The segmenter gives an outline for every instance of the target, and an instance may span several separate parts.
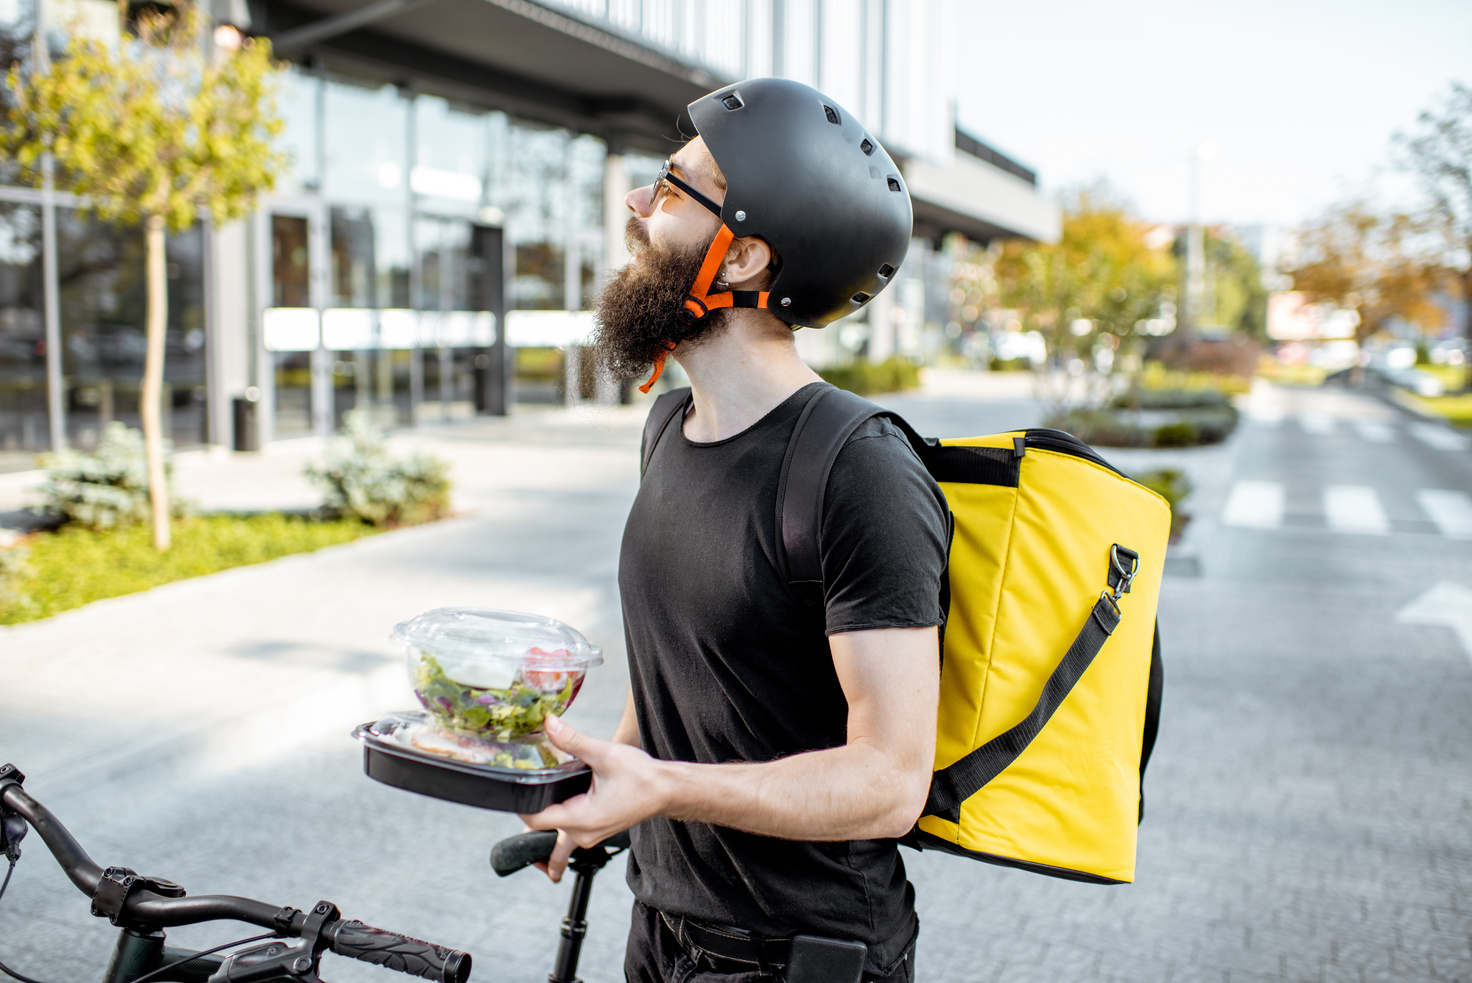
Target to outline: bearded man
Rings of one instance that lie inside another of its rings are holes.
[[[591,790],[525,819],[531,828],[561,831],[547,872],[558,880],[572,851],[630,828],[633,844],[627,875],[636,900],[624,971],[630,981],[758,981],[846,983],[913,980],[917,922],[896,839],[911,830],[926,801],[934,759],[941,594],[949,528],[945,500],[899,429],[879,416],[862,424],[846,442],[830,472],[818,538],[823,584],[815,601],[795,593],[783,568],[775,512],[784,455],[798,418],[828,387],[797,355],[792,332],[855,313],[893,278],[909,243],[911,207],[894,163],[861,124],[820,92],[794,82],[764,78],[716,91],[689,106],[699,134],[674,155],[656,183],[628,194],[630,262],[606,287],[599,302],[597,352],[621,376],[662,369],[667,356],[678,360],[692,386],[660,398],[646,431],[645,472],[624,532],[619,577],[632,682],[626,710],[611,741],[599,741],[549,717],[549,737],[594,770]]]

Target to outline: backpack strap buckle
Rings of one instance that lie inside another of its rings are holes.
[[[1122,594],[1130,592],[1132,582],[1139,569],[1139,554],[1134,551],[1113,543],[1110,552],[1110,568],[1108,574],[1109,587],[1113,590],[1112,600],[1117,602]]]

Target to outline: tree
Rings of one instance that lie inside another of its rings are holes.
[[[1440,279],[1437,262],[1425,254],[1425,224],[1406,214],[1381,215],[1362,199],[1334,206],[1300,231],[1300,263],[1289,271],[1295,289],[1303,293],[1309,302],[1328,303],[1357,313],[1360,321],[1355,333],[1361,341],[1379,332],[1394,317],[1428,327],[1441,324],[1442,312],[1432,299]]]
[[[1207,227],[1203,230],[1206,276],[1209,286],[1203,323],[1229,328],[1259,340],[1266,337],[1267,290],[1263,283],[1261,267],[1253,255],[1229,229]],[[1176,239],[1174,252],[1182,266],[1186,250],[1186,235],[1184,231]]]
[[[283,161],[270,144],[282,125],[273,105],[277,74],[267,40],[245,40],[230,28],[221,28],[213,45],[204,34],[205,20],[195,4],[182,0],[178,6],[142,12],[115,46],[71,32],[62,56],[52,62],[43,39],[36,39],[32,66],[13,65],[7,79],[12,104],[0,133],[0,150],[8,151],[25,174],[39,183],[47,158],[54,160],[56,187],[83,197],[84,207],[102,221],[143,225],[146,234],[147,348],[140,406],[147,455],[154,546],[163,551],[170,545],[169,506],[164,464],[161,406],[167,313],[165,234],[190,228],[203,210],[218,225],[247,215],[259,193],[270,189]],[[128,7],[120,2],[120,18]]]
[[[1454,81],[1441,111],[1426,111],[1420,114],[1417,132],[1397,137],[1403,153],[1403,162],[1418,178],[1429,200],[1426,218],[1439,234],[1441,260],[1459,289],[1466,311],[1464,331],[1469,343],[1468,355],[1472,356],[1472,87]],[[1465,388],[1472,390],[1472,357],[1466,360]]]
[[[1176,266],[1166,242],[1155,244],[1151,225],[1139,218],[1105,186],[1098,184],[1065,197],[1061,239],[1057,244],[1009,242],[1002,247],[995,265],[999,304],[1019,316],[1024,330],[1036,330],[1046,339],[1050,366],[1040,375],[1041,395],[1054,414],[1064,413],[1075,401],[1094,409],[1111,395],[1111,378],[1144,336],[1146,324],[1161,317],[1162,304],[1170,300]],[[1082,393],[1075,378],[1083,378]]]

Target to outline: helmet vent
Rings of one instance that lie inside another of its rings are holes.
[[[851,297],[851,302],[857,305],[861,305],[867,302],[870,298],[869,294],[862,292],[857,292]]]
[[[890,176],[887,180],[889,190],[896,192],[901,192],[903,189],[898,179],[894,176]]]
[[[828,122],[837,125],[841,125],[841,121],[837,112],[833,107],[825,105],[824,110]]]
[[[726,109],[732,111],[738,110],[745,107],[739,93],[731,93],[721,98],[721,102]]]
[[[895,267],[886,263],[881,266],[877,274],[883,279],[887,280],[895,273]]]
[[[870,140],[866,139],[861,142],[860,147],[861,151],[867,156],[872,156],[875,148],[873,143]]]

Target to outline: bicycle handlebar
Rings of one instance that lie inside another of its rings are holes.
[[[271,929],[284,936],[300,937],[309,917],[303,912],[242,897],[217,895],[169,897],[140,886],[127,894],[118,921],[161,928],[218,920],[235,920]],[[354,921],[339,920],[326,927],[322,933],[334,953],[442,983],[466,983],[473,961],[469,954]],[[95,897],[105,874],[103,868],[92,860],[78,841],[51,812],[16,783],[0,786],[0,811],[8,810],[19,815],[35,830],[73,884],[87,897]]]
[[[465,983],[470,974],[471,958],[468,954],[389,931],[368,926],[358,920],[338,922],[332,930],[330,948],[335,953],[441,983]]]

